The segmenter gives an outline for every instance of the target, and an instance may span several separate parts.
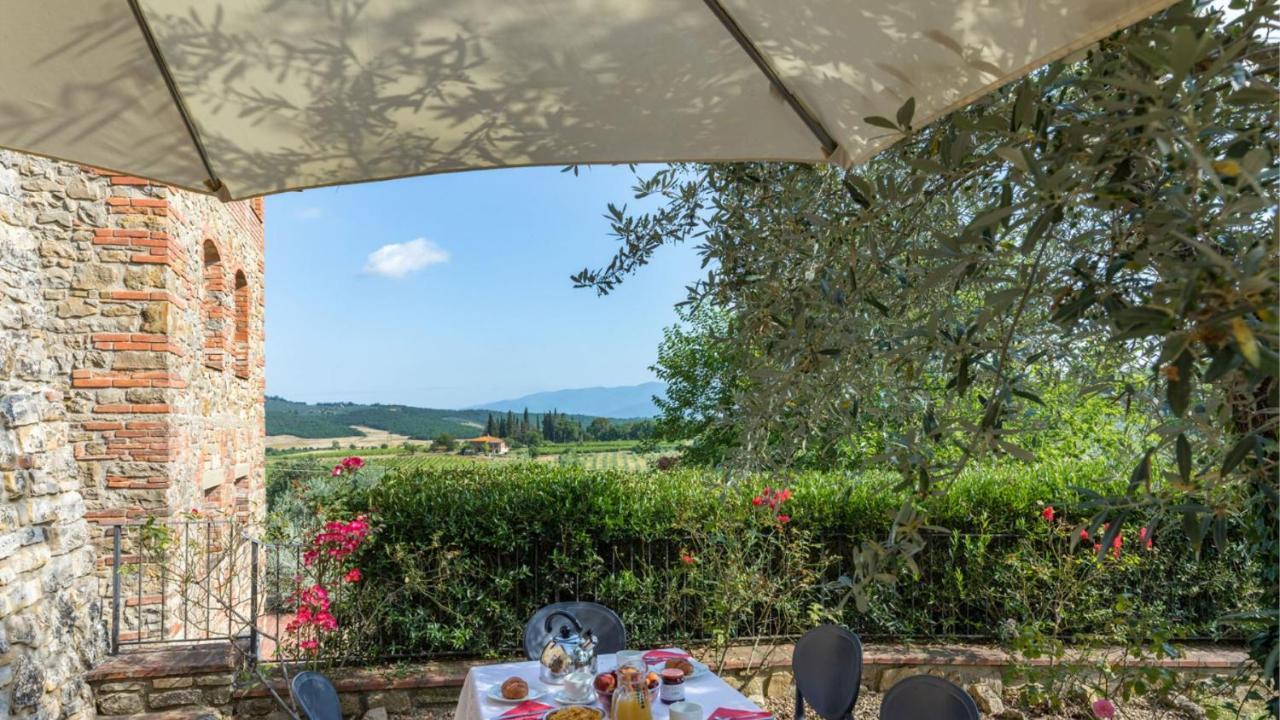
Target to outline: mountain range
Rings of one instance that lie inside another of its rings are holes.
[[[479,404],[472,409],[520,412],[527,408],[531,412],[539,413],[553,411],[598,417],[619,418],[642,418],[658,416],[659,411],[653,401],[653,396],[665,394],[666,385],[659,381],[627,386],[566,389],[535,393],[516,398]]]
[[[617,420],[646,418],[658,415],[651,396],[666,391],[662,383],[652,382],[639,385],[609,388],[599,387],[544,392],[461,410],[423,408],[403,405],[363,404],[344,402],[309,404],[272,396],[266,398],[266,429],[268,435],[290,435],[305,438],[334,438],[360,435],[355,426],[368,427],[417,439],[430,439],[443,432],[460,437],[474,436],[483,430],[489,413],[523,412],[526,408],[535,415],[555,410],[585,427],[595,416]]]

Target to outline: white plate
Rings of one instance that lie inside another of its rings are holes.
[[[501,693],[501,683],[490,687],[486,694],[487,697],[495,702],[507,704],[517,704],[525,701],[537,699],[543,695],[543,691],[530,684],[528,692],[525,697],[514,699],[505,698]]]
[[[561,705],[570,706],[592,706],[596,704],[596,699],[594,691],[590,697],[584,700],[576,700],[569,698],[564,690],[560,689],[552,693],[551,698]]]

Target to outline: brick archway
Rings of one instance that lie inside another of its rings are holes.
[[[226,353],[225,323],[227,311],[224,296],[226,289],[225,268],[219,248],[212,239],[206,239],[203,244],[203,276],[202,315],[205,330],[204,347],[204,364],[211,369],[221,370],[225,369]]]
[[[251,313],[252,303],[251,293],[246,274],[241,270],[237,270],[234,275],[233,292],[234,314],[233,350],[234,372],[238,378],[248,378],[250,373],[249,365]]]

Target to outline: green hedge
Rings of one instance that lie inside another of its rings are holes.
[[[849,570],[851,547],[884,539],[902,498],[889,475],[804,474],[791,479],[790,523],[781,530],[750,503],[767,481],[745,481],[726,486],[714,472],[624,473],[530,463],[507,463],[394,471],[362,481],[316,479],[307,502],[331,517],[369,511],[377,519],[378,535],[362,556],[362,637],[350,641],[365,654],[493,653],[514,648],[525,620],[542,604],[575,597],[600,601],[621,613],[637,645],[800,633],[822,618],[837,619],[868,637],[922,638],[999,637],[1031,624],[1060,635],[1107,636],[1143,624],[1183,638],[1215,635],[1219,616],[1248,606],[1260,590],[1241,548],[1207,549],[1198,560],[1174,528],[1157,534],[1154,551],[1138,550],[1135,525],[1121,560],[1098,562],[1087,549],[1070,547],[1076,486],[1112,491],[1111,474],[1099,463],[975,470],[956,482],[949,493],[929,501],[930,522],[956,534],[934,536],[917,558],[919,576],[903,567],[897,583],[877,590],[862,611],[852,602],[841,607],[840,575]],[[1055,533],[1039,514],[1050,502],[1062,518]]]

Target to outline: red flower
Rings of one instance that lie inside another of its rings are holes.
[[[319,644],[317,640],[309,639],[310,640],[305,640],[300,643],[300,648],[307,650],[314,650],[318,649]]]
[[[1112,542],[1112,552],[1113,558],[1118,559],[1120,556],[1123,543],[1123,533],[1117,533]]]
[[[685,565],[691,565],[695,563],[695,559],[693,555],[686,552],[681,554],[680,561]]]
[[[779,514],[777,517],[778,522],[784,524],[789,522],[791,518],[789,515],[783,514]]]
[[[339,465],[335,465],[331,472],[331,477],[336,477],[342,475],[343,471],[343,467],[340,463]]]
[[[760,506],[763,502],[763,498],[760,496],[755,496],[752,500],[752,504],[755,506]]]
[[[346,583],[354,583],[359,582],[362,578],[362,572],[357,568],[353,568],[345,574],[343,578]]]
[[[1147,527],[1141,527],[1139,533],[1139,542],[1145,549],[1150,550],[1153,548],[1153,535],[1149,532]]]
[[[1091,538],[1087,529],[1081,529],[1080,534],[1080,540],[1087,541]]]
[[[341,460],[341,465],[344,469],[353,471],[362,468],[366,462],[361,457],[355,456],[350,456]]]
[[[1048,522],[1053,522],[1055,515],[1054,508],[1051,506],[1046,506],[1041,513],[1043,519]]]

